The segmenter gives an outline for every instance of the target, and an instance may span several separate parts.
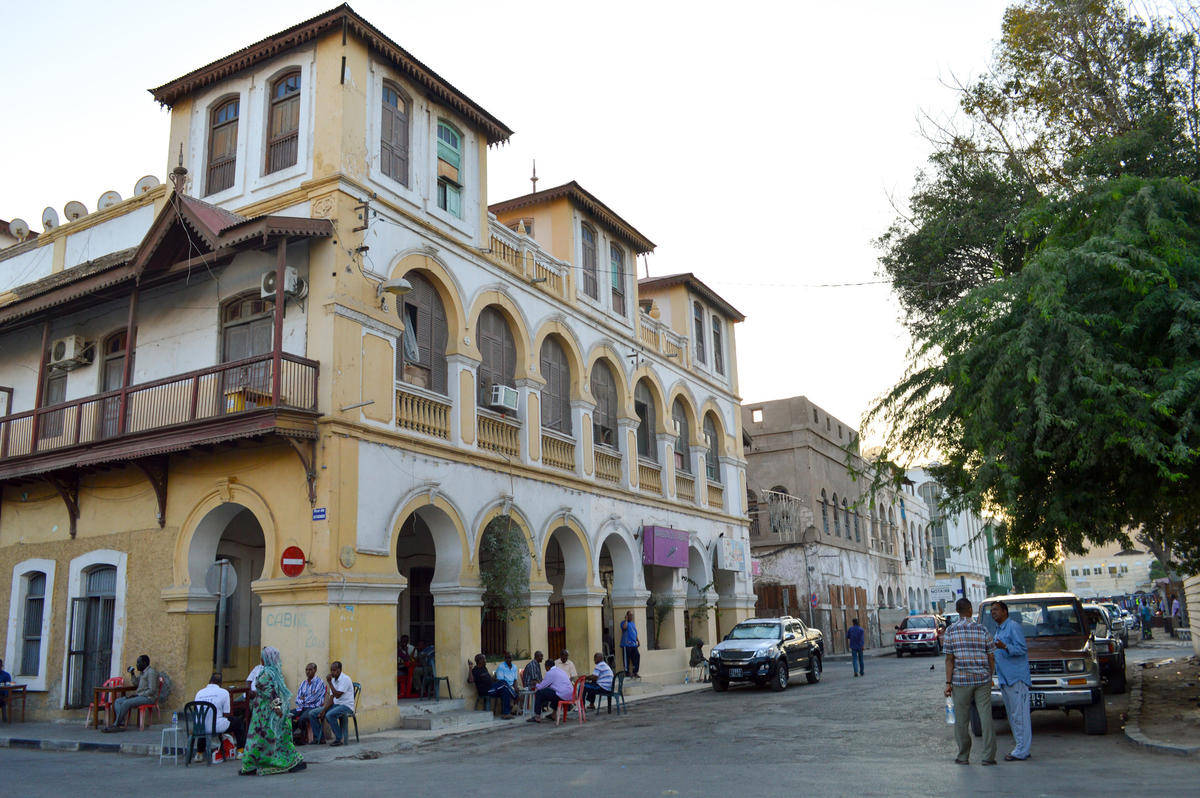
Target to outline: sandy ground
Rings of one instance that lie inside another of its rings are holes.
[[[1200,746],[1200,658],[1182,655],[1158,662],[1145,662],[1143,676],[1143,706],[1140,724],[1143,733],[1152,739],[1184,746]]]

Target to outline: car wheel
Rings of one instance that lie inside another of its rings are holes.
[[[980,717],[976,706],[973,703],[970,708],[970,725],[972,734],[976,737],[982,737],[982,726]]]
[[[820,681],[822,673],[822,660],[819,654],[813,654],[810,668],[806,675],[807,683],[814,684]]]
[[[770,682],[770,686],[772,690],[777,692],[782,691],[787,688],[789,680],[789,670],[786,660],[782,659],[777,663],[774,675]]]
[[[1084,725],[1085,733],[1092,735],[1100,735],[1107,734],[1108,726],[1105,704],[1102,698],[1101,700],[1093,704],[1083,708]]]
[[[714,692],[724,692],[728,690],[729,684],[728,679],[718,677],[714,677],[711,681]]]

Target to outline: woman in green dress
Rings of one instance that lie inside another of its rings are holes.
[[[291,721],[286,710],[292,697],[281,672],[281,658],[278,650],[268,646],[262,650],[262,668],[256,679],[251,719],[240,775],[270,775],[306,769],[306,765],[293,743]]]

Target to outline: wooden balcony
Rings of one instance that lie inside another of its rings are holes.
[[[269,354],[211,367],[0,418],[0,480],[67,468],[149,456],[232,439],[275,433],[297,438],[316,438],[317,362],[281,353],[277,375],[274,356]]]

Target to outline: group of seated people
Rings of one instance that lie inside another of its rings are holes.
[[[534,712],[529,722],[542,722],[542,714],[548,709],[553,713],[556,709],[559,701],[571,701],[574,697],[574,685],[579,672],[564,648],[558,660],[549,660],[543,674],[542,663],[545,655],[537,650],[531,660],[519,674],[508,651],[504,655],[504,661],[493,674],[489,672],[484,654],[477,654],[467,680],[475,685],[478,696],[500,698],[503,719],[513,719],[512,704],[522,690],[534,693]],[[601,653],[595,653],[593,658],[595,666],[593,672],[585,677],[584,692],[589,708],[594,709],[596,697],[611,694],[615,674]]]
[[[411,681],[407,682],[408,686],[415,685],[423,697],[427,688],[432,686],[432,674],[432,669],[429,664],[435,652],[433,644],[425,644],[419,640],[415,644],[411,643],[408,635],[402,635],[398,641],[397,650],[397,666],[398,684],[404,685],[407,677],[411,670]],[[400,692],[399,697],[404,698],[413,697],[411,693]]]

